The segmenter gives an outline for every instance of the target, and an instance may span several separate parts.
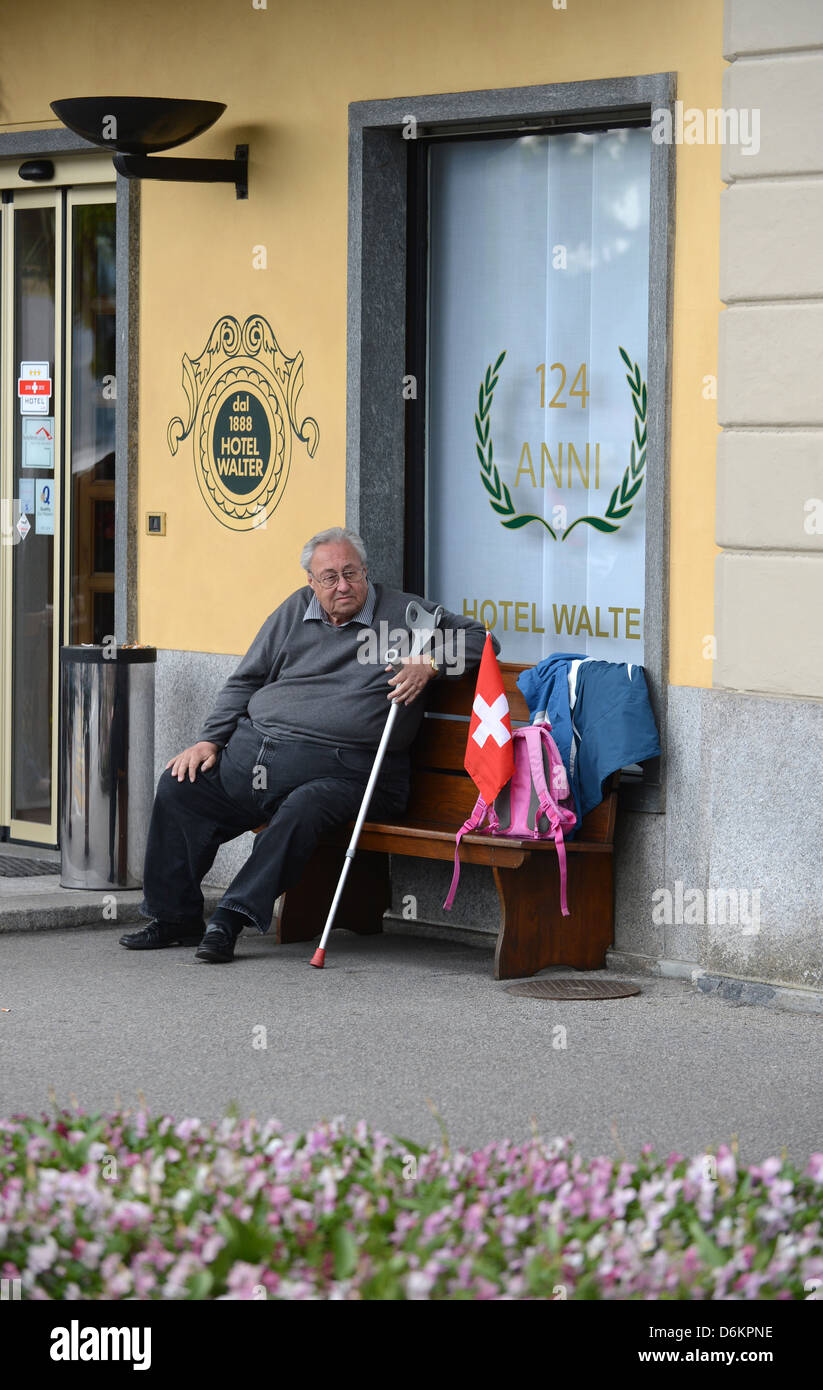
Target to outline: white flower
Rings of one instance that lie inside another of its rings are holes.
[[[59,1249],[56,1242],[52,1236],[48,1236],[43,1244],[30,1246],[27,1263],[28,1273],[38,1274],[46,1270],[53,1264],[59,1253]]]
[[[412,1301],[426,1300],[434,1281],[424,1271],[413,1271],[406,1277],[406,1291],[408,1299]]]

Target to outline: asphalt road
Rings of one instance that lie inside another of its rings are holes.
[[[131,953],[116,943],[122,927],[3,934],[0,943],[0,1027],[0,1114],[49,1110],[51,1086],[62,1104],[75,1098],[87,1112],[135,1104],[141,1092],[151,1108],[178,1117],[219,1118],[233,1102],[242,1115],[276,1116],[286,1129],[299,1130],[325,1117],[364,1118],[382,1131],[428,1142],[438,1137],[437,1108],[453,1145],[476,1146],[499,1139],[523,1140],[535,1126],[546,1137],[573,1135],[583,1155],[635,1153],[648,1140],[659,1153],[696,1153],[737,1136],[742,1160],[757,1161],[785,1149],[797,1163],[823,1148],[820,1096],[823,1055],[823,1016],[725,1002],[696,993],[688,983],[643,978],[641,996],[610,1001],[558,1003],[513,997],[491,977],[491,953],[461,945],[392,935],[368,939],[333,933],[324,971],[309,968],[313,944],[277,947],[272,938],[243,935],[235,962],[220,967],[196,963],[191,948]]]

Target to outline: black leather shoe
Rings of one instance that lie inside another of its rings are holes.
[[[214,922],[209,925],[195,954],[195,958],[199,961],[207,963],[228,963],[233,960],[236,941],[243,927],[235,927],[219,922]]]
[[[200,940],[205,923],[176,924],[165,922],[160,919],[153,919],[139,931],[125,934],[119,938],[119,943],[129,949],[147,950],[158,949],[175,945],[194,945]]]

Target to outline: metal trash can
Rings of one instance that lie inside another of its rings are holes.
[[[154,704],[156,647],[62,646],[60,650],[60,810],[61,886],[68,888],[103,889],[141,887],[145,850],[154,793]]]

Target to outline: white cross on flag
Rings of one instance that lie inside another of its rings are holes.
[[[509,707],[491,639],[488,632],[479,669],[464,763],[485,802],[490,805],[501,789],[513,776],[514,767]]]

